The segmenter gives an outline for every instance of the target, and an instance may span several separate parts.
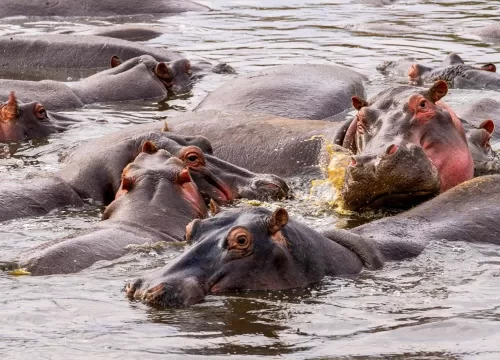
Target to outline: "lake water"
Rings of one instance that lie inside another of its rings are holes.
[[[472,245],[459,242],[434,242],[417,258],[397,263],[388,263],[382,271],[366,272],[355,278],[330,278],[306,289],[281,292],[242,293],[223,296],[209,296],[204,302],[188,308],[158,310],[126,299],[122,289],[126,282],[168,262],[183,251],[183,245],[171,245],[161,253],[151,250],[130,254],[116,261],[97,264],[92,268],[75,275],[40,277],[14,277],[0,271],[0,353],[4,359],[46,359],[210,358],[252,359],[256,358],[327,359],[347,358],[368,359],[496,359],[500,358],[500,248],[489,245]],[[189,58],[228,62],[241,74],[271,65],[303,63],[334,63],[349,66],[369,76],[366,88],[369,96],[399,80],[382,76],[374,69],[380,62],[408,55],[427,62],[439,62],[450,52],[456,52],[470,63],[500,63],[500,46],[486,42],[473,34],[475,29],[500,20],[500,1],[385,1],[384,7],[349,1],[240,0],[203,1],[215,10],[205,13],[190,13],[165,18],[141,17],[114,19],[18,19],[0,20],[0,34],[82,32],[100,26],[123,22],[157,24],[164,28],[166,34],[146,43],[152,46],[165,46],[183,53]],[[1,178],[17,181],[36,171],[54,171],[61,166],[58,160],[61,153],[77,144],[132,124],[160,120],[192,109],[209,92],[235,75],[212,75],[201,79],[189,96],[170,100],[166,104],[144,103],[94,106],[69,113],[82,119],[78,126],[43,141],[24,142],[13,157],[0,159]],[[0,224],[0,261],[11,261],[23,249],[91,227],[99,220],[100,209],[90,205],[84,209],[65,209],[42,217],[17,220]],[[333,223],[346,227],[351,219],[328,211],[315,211],[318,205],[301,200],[285,204],[294,215],[313,225]],[[457,107],[474,99],[488,96],[500,99],[499,92],[452,90],[446,101]]]

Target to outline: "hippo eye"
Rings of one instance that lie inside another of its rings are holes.
[[[245,229],[240,227],[235,229],[234,229],[229,233],[228,238],[228,250],[233,250],[237,252],[245,251],[249,249],[252,242],[252,235]]]
[[[42,119],[46,118],[47,114],[45,109],[41,104],[37,104],[35,108],[35,115],[38,119]]]
[[[193,155],[189,155],[187,158],[188,161],[191,162],[197,162],[199,158],[198,159],[198,155],[194,154]]]
[[[421,109],[425,109],[427,106],[427,101],[425,100],[421,100],[419,103],[419,108]]]
[[[182,158],[187,166],[200,166],[204,165],[204,159],[203,155],[199,149],[195,147],[191,147],[186,150],[182,156]]]

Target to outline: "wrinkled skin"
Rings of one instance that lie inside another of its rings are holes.
[[[26,269],[33,275],[43,275],[73,273],[84,269],[101,260],[113,260],[127,254],[126,246],[132,244],[143,244],[160,242],[182,241],[184,227],[195,218],[201,218],[207,216],[207,209],[203,200],[183,163],[164,150],[160,150],[153,154],[148,153],[154,145],[144,145],[144,151],[129,165],[123,171],[121,185],[115,199],[105,210],[102,221],[89,233],[72,238],[47,243],[21,256],[20,266]]]
[[[93,0],[67,0],[63,1],[57,0],[2,0],[2,5],[0,8],[0,17],[25,16],[36,16],[45,17],[56,16],[65,17],[84,16],[101,17],[123,15],[154,14],[175,14],[190,11],[205,11],[209,10],[207,7],[188,0],[145,0],[139,1],[127,0],[119,1],[113,0],[109,1]]]
[[[126,288],[127,295],[131,298],[140,299],[151,305],[162,306],[187,306],[202,301],[206,295],[242,290],[279,290],[300,287],[320,281],[324,276],[350,275],[360,273],[364,263],[373,268],[383,266],[375,248],[346,232],[339,231],[340,242],[331,241],[310,228],[288,217],[286,210],[278,209],[274,213],[264,208],[251,209],[233,209],[217,214],[214,218],[193,221],[186,227],[186,239],[190,247],[169,265],[129,284]]]
[[[17,97],[24,102],[28,102],[37,99],[47,107],[53,110],[68,109],[82,107],[87,104],[98,102],[113,102],[150,99],[162,99],[168,96],[170,90],[180,92],[187,91],[190,87],[188,61],[184,59],[178,60],[171,64],[156,61],[153,57],[145,55],[120,63],[119,59],[115,60],[115,67],[75,82],[63,83],[47,80],[38,82],[0,79],[0,100],[2,93],[6,96],[11,89],[15,89]]]
[[[205,136],[213,145],[214,155],[223,160],[257,173],[270,173],[283,177],[301,176],[311,178],[323,177],[323,170],[329,163],[329,152],[328,145],[333,144],[335,136],[341,124],[332,122],[316,120],[303,120],[299,121],[270,115],[236,112],[198,111],[177,116],[168,120],[168,127],[174,133],[188,136],[199,135]],[[156,123],[133,125],[128,128],[130,132],[139,132],[158,129]]]
[[[339,66],[302,64],[304,65],[283,65],[241,76],[224,84],[210,93],[194,110],[242,111],[274,115],[297,119],[325,119],[341,113],[350,108],[350,98],[355,95],[364,96],[363,82],[367,78],[352,70]]]
[[[289,195],[289,189],[285,181],[275,175],[257,174],[231,164],[212,155],[212,147],[209,141],[201,136],[182,136],[167,132],[160,131],[160,124],[152,123],[146,128],[139,126],[133,126],[95,140],[81,146],[70,155],[65,161],[65,166],[57,174],[74,188],[82,198],[89,198],[107,205],[113,198],[120,185],[120,174],[123,169],[140,151],[142,144],[147,141],[153,141],[157,147],[168,151],[175,156],[179,157],[190,169],[193,178],[202,193],[208,198],[212,198],[220,204],[224,204],[235,199],[243,198],[265,200],[275,200],[284,198]],[[198,161],[190,161],[189,156],[193,147]]]
[[[500,215],[500,208],[498,204],[500,200],[500,175],[495,175],[479,177],[459,185],[429,201],[410,210],[392,217],[380,219],[353,229],[352,232],[375,242],[377,247],[382,252],[384,260],[399,260],[416,256],[432,241],[459,241],[492,243],[500,245],[500,223],[498,219]]]
[[[67,127],[75,121],[68,117],[50,112],[48,112],[42,104],[35,102],[24,104],[18,102],[14,92],[11,92],[6,103],[0,105],[0,141],[17,141],[48,136],[53,133],[62,131]]]
[[[76,79],[86,77],[109,68],[111,58],[115,56],[125,61],[147,55],[159,62],[171,63],[182,60],[187,61],[179,53],[163,48],[156,48],[127,41],[103,36],[56,34],[33,35],[21,35],[7,36],[0,36],[0,67],[4,78],[28,80],[49,80],[68,81],[69,76]],[[220,71],[219,66],[217,69],[210,64],[193,65],[191,70],[197,75],[212,71],[216,72]],[[123,32],[127,33],[127,27],[123,26]]]
[[[421,64],[410,58],[406,58],[401,61],[394,62],[392,61],[385,62],[377,67],[378,70],[384,73],[394,74],[398,76],[407,76],[411,84],[420,84],[434,82],[440,80],[446,81],[452,87],[457,88],[480,89],[484,88],[493,89],[498,89],[500,85],[500,75],[496,74],[496,66],[492,63],[479,66],[466,65],[460,56],[452,53],[443,60],[440,65],[436,66]]]
[[[0,222],[16,218],[45,215],[52,210],[66,206],[79,207],[83,207],[83,202],[76,192],[66,183],[56,176],[44,174],[22,182],[4,181],[0,182]]]
[[[473,177],[474,165],[467,143],[461,121],[450,113],[439,101],[447,92],[446,82],[440,81],[427,90],[420,90],[407,86],[402,86],[388,89],[377,95],[368,102],[362,99],[353,97],[353,105],[358,111],[356,118],[342,128],[345,137],[338,137],[339,144],[352,151],[354,155],[351,163],[346,170],[342,194],[346,208],[353,210],[388,208],[402,208],[413,205],[451,188]]]
[[[187,226],[186,231],[189,247],[183,254],[163,268],[130,283],[125,287],[128,298],[139,299],[152,306],[187,306],[202,301],[207,295],[240,290],[276,290],[302,286],[319,281],[325,276],[354,274],[361,270],[362,265],[369,269],[378,269],[387,261],[398,261],[419,255],[431,241],[461,241],[490,243],[500,245],[500,224],[497,220],[500,215],[500,175],[477,178],[464,183],[405,213],[371,222],[348,231],[335,229],[327,230],[319,234],[306,226],[292,221],[280,228],[283,216],[272,215],[270,211],[261,209],[227,211],[207,220],[195,221]]]

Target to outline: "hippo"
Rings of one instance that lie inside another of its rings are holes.
[[[113,26],[108,26],[96,28],[88,31],[79,32],[80,35],[89,35],[105,37],[124,40],[131,41],[148,41],[163,35],[167,31],[161,31],[157,26],[137,25],[111,25]],[[162,59],[160,61],[166,61],[168,60]]]
[[[214,155],[221,159],[256,173],[271,173],[284,178],[300,176],[304,179],[322,177],[330,159],[330,148],[341,124],[333,122],[317,120],[297,120],[279,117],[271,115],[240,112],[223,112],[210,110],[187,113],[168,119],[168,127],[173,133],[185,136],[201,135],[207,138],[213,146]],[[148,131],[158,131],[158,124],[153,122],[148,124],[132,125],[125,130],[133,134]]]
[[[98,72],[109,68],[111,59],[117,57],[125,61],[145,55],[149,55],[159,62],[170,63],[174,62],[187,63],[186,59],[178,53],[164,48],[157,48],[139,44],[124,40],[116,39],[103,36],[60,34],[44,34],[42,35],[24,35],[0,36],[0,68],[4,77],[16,79],[22,76],[21,80],[43,80],[48,79],[62,81],[67,81],[68,76],[80,78],[92,75]],[[198,75],[202,75],[206,72],[220,72],[227,67],[229,73],[233,69],[226,65],[225,67],[208,65],[203,63],[196,65],[191,63],[189,69]]]
[[[118,58],[111,58],[113,68],[103,71],[79,81],[64,83],[48,80],[38,82],[34,81],[12,80],[0,79],[0,99],[14,89],[19,99],[24,102],[30,102],[36,99],[52,110],[79,108],[85,105],[100,102],[111,102],[150,99],[163,99],[167,97],[170,91],[177,93],[188,92],[191,86],[189,60],[181,59],[169,64],[157,61],[148,54],[123,62]]]
[[[500,200],[500,175],[479,177],[463,183],[425,203],[398,215],[377,220],[350,230],[328,229],[320,233],[288,217],[286,210],[281,208],[273,212],[261,208],[228,210],[219,213],[212,218],[192,221],[186,228],[187,249],[169,264],[127,284],[125,290],[129,299],[136,299],[156,307],[179,307],[192,305],[202,301],[208,295],[241,290],[280,290],[301,287],[321,281],[326,276],[354,276],[364,269],[371,270],[381,269],[386,262],[399,261],[419,255],[431,241],[456,241],[481,242],[500,245],[500,209],[497,205]]]
[[[34,275],[64,274],[78,272],[101,260],[112,260],[127,254],[127,245],[162,242],[183,241],[184,227],[193,219],[206,217],[208,213],[205,203],[183,162],[163,149],[157,150],[151,142],[145,142],[141,153],[123,170],[120,188],[115,199],[105,210],[101,221],[90,232],[71,238],[45,243],[21,256],[20,266]]]
[[[55,209],[63,207],[82,207],[84,204],[80,197],[71,186],[58,177],[51,174],[38,174],[25,181],[9,181],[3,180],[0,184],[0,222],[22,217],[37,216],[44,215]]]
[[[474,165],[461,121],[450,113],[447,106],[439,102],[449,91],[446,82],[438,81],[431,88],[423,90],[408,86],[400,86],[387,89],[376,95],[369,101],[353,96],[353,105],[358,111],[355,119],[342,128],[342,136],[337,137],[337,143],[350,150],[354,155],[346,170],[342,192],[343,203],[344,207],[351,210],[360,211],[371,209],[392,208],[398,209],[414,205],[449,189],[473,177]]]
[[[479,29],[475,30],[474,33],[475,34],[486,40],[490,42],[496,43],[500,43],[500,26],[497,22],[492,24],[488,25]]]
[[[94,17],[125,16],[147,14],[175,14],[190,11],[206,11],[210,8],[188,0],[143,0],[139,1],[129,0],[120,1],[114,0],[100,1],[102,0],[67,0],[63,1],[55,0],[2,0],[2,5],[0,8],[0,18],[17,16],[46,17],[56,16],[61,17],[90,16]]]
[[[491,149],[490,140],[495,128],[495,126],[492,120],[485,120],[476,128],[467,123],[463,125],[470,127],[466,131],[467,140],[470,152],[474,162],[474,176],[480,176],[494,174],[500,174],[500,157]]]
[[[489,98],[483,98],[468,104],[457,111],[463,120],[477,128],[486,120],[491,120],[494,124],[494,130],[491,134],[491,139],[494,144],[500,141],[500,101]]]
[[[302,65],[282,65],[244,75],[229,81],[213,91],[196,107],[195,111],[209,110],[230,111],[242,111],[254,113],[261,113],[296,119],[321,120],[339,115],[349,109],[351,96],[364,96],[363,81],[368,79],[363,75],[351,69],[334,65],[300,64]]]
[[[289,217],[286,209],[280,208],[273,212],[267,209],[256,207],[232,209],[220,212],[211,218],[203,220],[196,219],[187,225],[185,237],[190,248],[171,263],[147,276],[129,283],[126,288],[127,295],[131,298],[140,299],[152,306],[175,307],[188,306],[203,300],[206,295],[241,290],[280,290],[306,286],[311,283],[318,282],[326,276],[356,275],[365,267],[376,269],[382,266],[383,261],[375,246],[345,231],[338,231],[343,241],[332,241],[309,227]],[[347,243],[353,246],[346,246],[341,243]]]
[[[479,66],[466,65],[459,55],[455,54],[450,54],[438,67],[434,67],[417,63],[408,58],[402,60],[397,62],[386,62],[376,68],[380,71],[387,73],[393,73],[400,76],[408,76],[409,82],[415,84],[420,84],[442,80],[446,81],[449,85],[455,88],[480,89],[486,88],[489,89],[498,89],[500,86],[500,75],[496,74],[496,66],[491,63]]]
[[[148,141],[154,142],[158,148],[165,149],[175,156],[179,157],[190,170],[193,178],[204,196],[222,204],[241,198],[264,200],[276,200],[285,198],[290,195],[290,191],[285,181],[277,176],[269,174],[257,174],[222,160],[212,154],[212,146],[206,138],[199,136],[182,136],[160,130],[160,125],[155,123],[144,130],[136,126],[131,126],[122,130],[84,144],[70,154],[65,160],[65,166],[56,174],[64,180],[83,198],[90,198],[100,203],[107,204],[113,199],[120,186],[122,169],[140,152],[142,144]]]
[[[20,103],[17,99],[15,94],[12,90],[9,95],[6,103],[0,105],[0,141],[18,141],[36,138],[45,137],[53,133],[64,131],[69,126],[76,121],[69,117],[48,111],[43,105],[37,102],[25,103]]]

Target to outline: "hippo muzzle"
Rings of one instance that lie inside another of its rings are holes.
[[[425,153],[423,148],[415,144],[399,145],[392,144],[379,156],[370,155],[354,156],[346,171],[342,193],[342,197],[346,207],[355,211],[384,208],[407,208],[440,193],[440,177],[437,169]]]

